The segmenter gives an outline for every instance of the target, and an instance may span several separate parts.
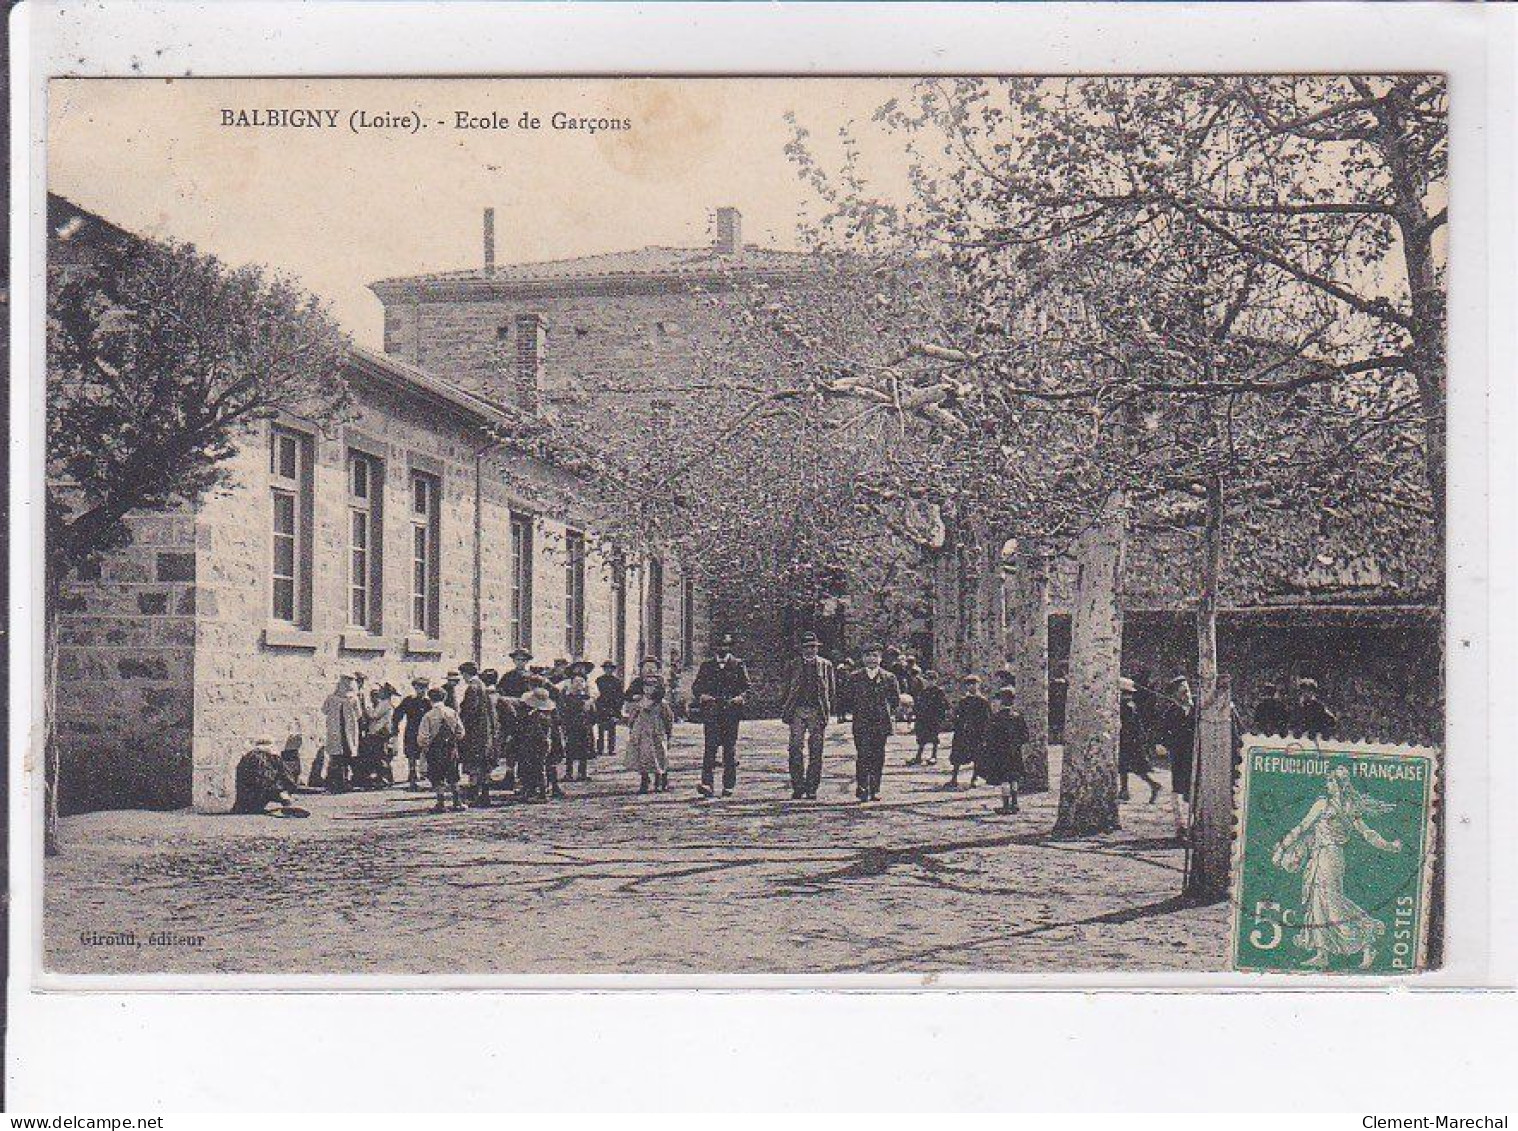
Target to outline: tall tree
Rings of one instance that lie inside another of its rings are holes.
[[[321,419],[338,411],[346,398],[340,368],[348,343],[320,302],[288,280],[270,277],[257,268],[232,269],[188,246],[127,238],[107,242],[80,257],[55,256],[49,270],[46,567],[46,629],[48,644],[47,847],[56,851],[58,754],[52,735],[58,614],[62,589],[81,564],[130,540],[127,516],[136,511],[191,503],[224,482],[226,459],[255,423],[282,409]]]

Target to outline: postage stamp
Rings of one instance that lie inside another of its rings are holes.
[[[1244,737],[1233,872],[1232,965],[1234,969],[1299,973],[1403,974],[1424,966],[1428,928],[1437,749],[1372,743],[1320,744],[1312,739]]]

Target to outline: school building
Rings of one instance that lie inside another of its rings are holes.
[[[142,805],[220,811],[231,808],[234,765],[256,737],[302,735],[307,765],[325,733],[319,707],[341,673],[358,672],[402,686],[416,673],[437,679],[466,658],[505,669],[511,649],[525,645],[542,663],[560,657],[632,664],[643,651],[693,653],[705,645],[706,599],[684,577],[678,559],[614,534],[618,501],[606,488],[603,464],[565,437],[527,447],[505,437],[523,434],[524,410],[477,395],[439,373],[355,347],[344,364],[351,401],[337,421],[315,422],[287,414],[248,429],[228,462],[228,484],[191,509],[130,515],[131,545],[95,560],[68,588],[59,623],[57,729],[65,810]],[[56,200],[50,218],[53,241],[87,240],[97,218]]]

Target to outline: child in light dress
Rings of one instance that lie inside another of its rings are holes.
[[[623,766],[640,774],[640,793],[649,793],[651,782],[654,793],[668,790],[668,743],[672,734],[674,720],[663,681],[658,679],[637,680],[637,694],[630,697],[626,707],[630,730]]]

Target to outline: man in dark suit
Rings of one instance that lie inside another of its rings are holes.
[[[814,633],[806,632],[800,639],[801,656],[789,665],[785,678],[781,721],[789,727],[789,769],[793,800],[815,799],[821,781],[822,755],[827,726],[837,699],[836,675],[832,663],[820,655],[820,641]],[[806,759],[803,763],[803,743],[806,749]]]
[[[736,785],[738,764],[736,753],[739,725],[750,684],[746,666],[733,655],[734,640],[731,634],[725,632],[719,638],[715,655],[701,664],[691,688],[692,699],[700,707],[704,731],[704,750],[702,782],[698,789],[702,796],[711,797],[714,792],[715,767],[718,751],[722,752],[723,768],[722,797],[731,796]]]
[[[473,661],[465,661],[457,668],[463,680],[458,713],[465,730],[460,743],[460,757],[470,776],[473,787],[473,805],[478,808],[489,808],[491,804],[489,789],[491,771],[495,765],[496,721],[495,708],[485,684],[479,677],[479,669]]]
[[[856,796],[862,802],[878,800],[885,759],[885,744],[893,729],[901,698],[901,688],[896,676],[881,666],[881,650],[879,645],[866,645],[862,652],[862,668],[854,675],[850,688],[850,703],[853,714],[853,736],[856,749]]]

